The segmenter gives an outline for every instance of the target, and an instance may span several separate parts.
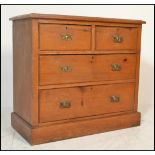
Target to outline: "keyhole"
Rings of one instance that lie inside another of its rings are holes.
[[[82,99],[81,104],[82,107],[84,104]]]
[[[125,57],[124,61],[126,62],[127,60]]]
[[[94,59],[94,55],[93,57],[92,55],[90,63],[93,63]]]

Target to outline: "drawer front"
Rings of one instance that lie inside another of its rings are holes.
[[[115,112],[128,111],[132,110],[134,102],[134,83],[126,83],[128,84],[123,84],[103,85],[93,86],[81,87],[65,88],[46,90],[40,90],[40,98],[39,96],[40,102],[40,122],[45,122],[59,120],[67,119],[72,118],[88,116],[102,114],[111,113]]]
[[[96,27],[96,50],[134,50],[136,49],[137,41],[137,28],[128,28],[110,27]]]
[[[91,27],[89,26],[66,25],[48,24],[40,24],[40,50],[56,50],[54,51],[61,50],[90,50],[91,48]]]
[[[136,77],[135,76],[136,54],[118,54],[116,55],[71,55],[49,56],[40,56],[40,85],[60,84],[69,83],[80,82],[84,82],[110,80],[134,79]]]

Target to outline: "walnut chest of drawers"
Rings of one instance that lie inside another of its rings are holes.
[[[13,81],[14,85],[13,102],[13,111],[11,119],[12,125],[29,143],[36,144],[97,133],[135,126],[140,125],[140,114],[137,110],[138,100],[138,91],[139,71],[140,57],[141,35],[141,28],[144,21],[138,20],[113,19],[105,18],[53,15],[32,14],[12,17],[13,23]]]

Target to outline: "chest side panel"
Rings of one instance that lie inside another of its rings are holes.
[[[31,20],[21,20],[19,21],[14,21],[13,24],[13,73],[13,92],[14,112],[16,113],[25,120],[30,123],[31,123],[32,113],[31,114],[32,100],[32,53],[32,37],[31,24]]]

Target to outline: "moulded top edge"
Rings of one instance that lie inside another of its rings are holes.
[[[82,21],[87,21],[102,22],[118,23],[138,24],[145,24],[146,22],[142,20],[138,20],[124,19],[108,18],[94,17],[78,16],[63,15],[51,14],[44,14],[33,13],[29,14],[21,15],[10,18],[10,20],[18,20],[30,18],[33,19],[47,19],[62,20],[67,20]]]

